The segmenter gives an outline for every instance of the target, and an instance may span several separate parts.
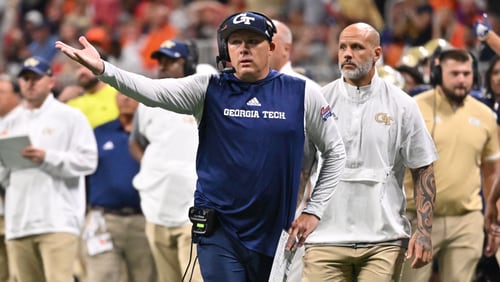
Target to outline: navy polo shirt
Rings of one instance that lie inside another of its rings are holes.
[[[137,190],[133,187],[132,182],[133,177],[139,172],[140,164],[131,155],[129,149],[129,134],[123,128],[118,119],[112,121],[95,128],[94,131],[98,148],[98,167],[94,174],[88,176],[89,184],[89,204],[92,206],[98,206],[113,209],[128,207],[140,209],[140,198]]]

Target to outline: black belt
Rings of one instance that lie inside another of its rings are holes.
[[[142,213],[141,209],[131,207],[115,208],[108,208],[100,206],[93,206],[92,205],[91,210],[95,210],[103,212],[105,214],[109,214],[121,216],[125,216],[138,215],[142,214]]]

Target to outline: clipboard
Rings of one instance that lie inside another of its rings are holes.
[[[16,135],[14,136],[8,136],[0,137],[0,161],[2,162],[3,166],[9,169],[21,169],[30,168],[38,166],[36,163],[34,163],[29,159],[22,157],[21,152],[25,147],[31,145],[30,139],[28,135]]]

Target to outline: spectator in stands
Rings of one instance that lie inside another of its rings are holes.
[[[55,42],[60,38],[56,35],[51,33],[51,29],[49,24],[45,18],[40,12],[35,10],[31,10],[26,14],[24,18],[26,26],[26,30],[28,31],[30,37],[30,41],[28,46],[31,56],[36,56],[41,57],[51,63],[57,52],[55,46]]]
[[[143,47],[141,50],[143,65],[146,70],[154,69],[157,65],[157,61],[149,56],[161,45],[161,43],[168,39],[173,39],[177,34],[177,29],[170,22],[169,16],[170,14],[170,9],[166,6],[160,3],[150,2],[147,16],[148,22],[148,28]]]

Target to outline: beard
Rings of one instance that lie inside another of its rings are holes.
[[[450,101],[458,104],[462,104],[464,99],[466,98],[471,89],[470,87],[468,88],[464,86],[456,87],[452,88],[448,88],[441,84],[441,88],[444,94]]]
[[[343,76],[351,80],[358,80],[362,78],[366,75],[368,74],[372,67],[372,61],[367,61],[362,63],[356,64],[350,61],[344,61],[343,63],[339,62],[339,68]],[[342,66],[347,63],[354,64],[355,68],[354,70],[343,70]]]

